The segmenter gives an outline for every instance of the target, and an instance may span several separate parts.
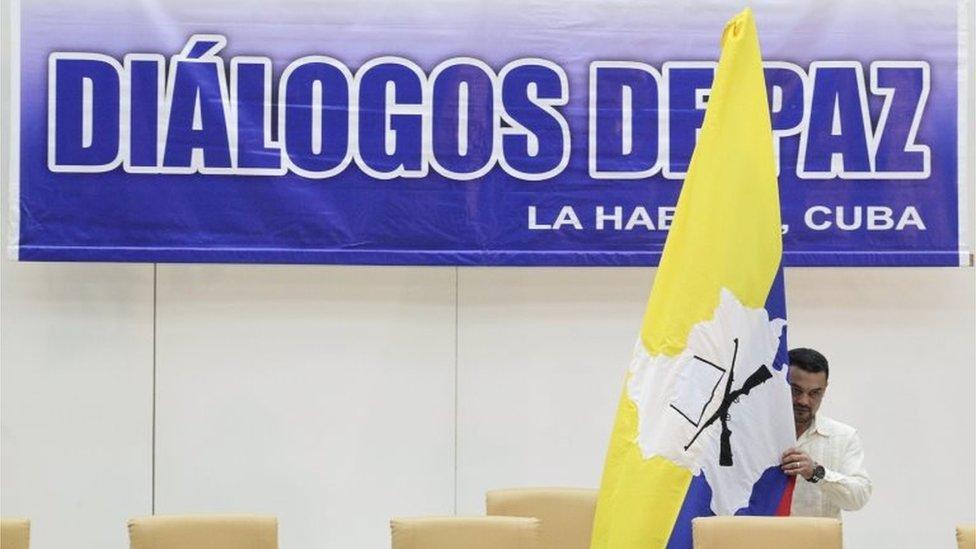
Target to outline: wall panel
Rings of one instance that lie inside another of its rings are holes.
[[[597,486],[617,403],[643,311],[653,269],[462,269],[460,273],[459,312],[459,508],[462,513],[484,512],[484,491],[494,488],[538,485]]]
[[[0,414],[2,457],[0,461],[0,505],[4,516],[25,516],[32,519],[32,549],[122,549],[127,546],[125,518],[151,513],[152,413],[153,271],[152,265],[79,264],[18,264],[3,258],[0,327]]]
[[[344,549],[354,547],[383,547],[389,543],[388,522],[392,515],[449,514],[453,511],[454,441],[454,269],[168,265],[159,267],[156,481],[156,512],[243,511],[275,513],[279,515],[282,548]]]

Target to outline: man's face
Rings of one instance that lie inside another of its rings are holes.
[[[820,406],[827,387],[827,378],[825,372],[811,373],[794,366],[789,367],[789,380],[791,387],[795,422],[803,424],[809,423],[816,414]]]

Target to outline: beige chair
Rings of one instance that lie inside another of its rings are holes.
[[[840,520],[827,518],[787,517],[705,517],[692,520],[693,536],[693,547],[697,549],[842,549],[842,529]]]
[[[971,524],[967,525],[958,525],[956,528],[956,535],[958,547],[960,549],[976,549],[976,525]]]
[[[149,517],[131,519],[128,523],[130,549],[277,549],[277,519],[272,516],[246,515],[158,515]]]
[[[540,519],[540,540],[542,549],[589,549],[598,490],[593,489],[565,488],[522,488],[493,490],[488,492],[486,498],[486,509],[489,516],[497,515],[508,516],[533,517]]]
[[[536,519],[517,517],[452,517],[432,518],[395,518],[391,522],[392,549],[539,549],[539,523]]]
[[[26,519],[0,518],[0,549],[28,549],[29,543],[30,522]]]

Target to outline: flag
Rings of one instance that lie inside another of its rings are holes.
[[[727,23],[721,41],[722,49],[702,126],[650,296],[614,424],[597,505],[591,549],[691,548],[691,518],[714,514],[787,514],[792,485],[778,467],[782,453],[795,444],[791,397],[786,377],[785,316],[781,267],[782,231],[771,126],[757,33],[751,11],[747,9]]]

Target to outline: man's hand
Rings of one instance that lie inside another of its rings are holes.
[[[813,474],[816,465],[810,457],[805,453],[795,448],[791,448],[782,455],[781,469],[788,475],[795,476],[800,476],[808,481]]]

